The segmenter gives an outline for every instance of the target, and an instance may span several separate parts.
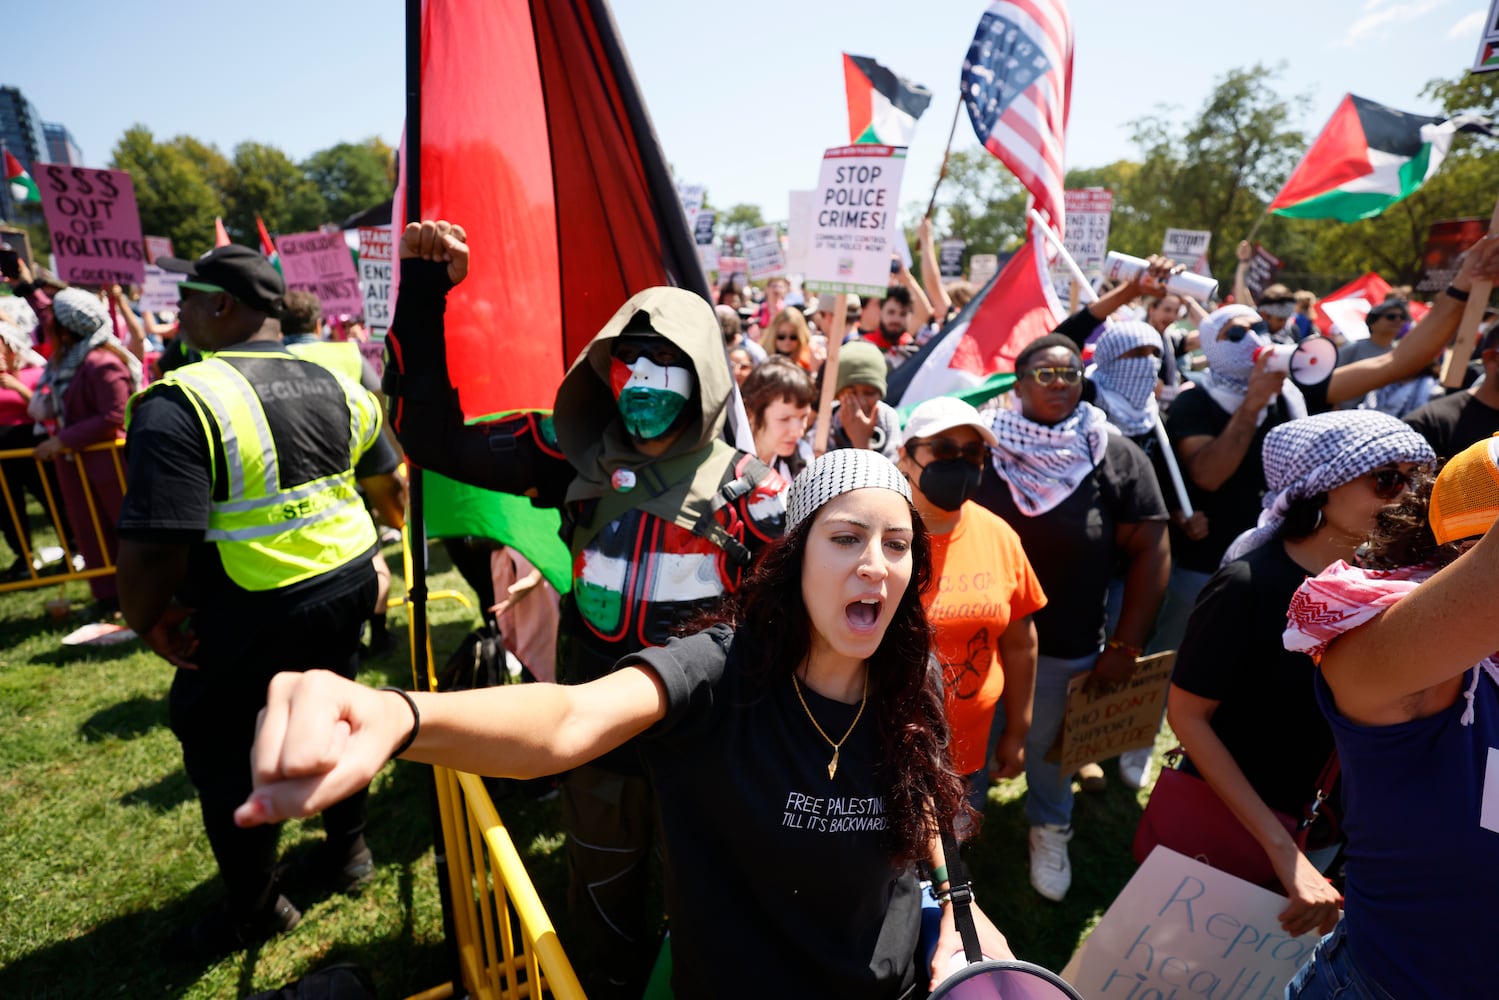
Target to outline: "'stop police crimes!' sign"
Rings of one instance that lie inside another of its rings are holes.
[[[827,150],[823,159],[819,185],[814,196],[813,226],[806,261],[806,285],[815,291],[883,296],[889,283],[893,233],[899,231],[893,224],[906,155],[906,148],[861,144]]]
[[[133,184],[128,172],[37,163],[37,180],[58,276],[65,282],[88,285],[144,283],[146,257]]]

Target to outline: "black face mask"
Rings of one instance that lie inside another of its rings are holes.
[[[961,458],[942,461],[932,461],[922,468],[917,485],[928,501],[941,510],[952,512],[959,510],[963,503],[975,495],[981,480],[983,468]]]

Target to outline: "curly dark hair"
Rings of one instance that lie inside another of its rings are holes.
[[[911,508],[914,535],[912,545],[913,574],[880,645],[868,662],[869,699],[876,717],[883,764],[879,777],[889,817],[888,843],[894,859],[903,863],[927,858],[932,840],[961,817],[976,825],[979,817],[967,802],[965,781],[953,767],[940,670],[931,658],[932,631],[920,598],[932,581],[930,538],[915,507]],[[723,622],[751,634],[756,654],[750,679],[764,688],[784,681],[806,658],[811,645],[810,621],[801,594],[802,563],[814,514],[765,550],[742,587],[715,611],[688,626],[692,630]]]
[[[1296,499],[1289,504],[1283,521],[1275,537],[1282,540],[1297,540],[1306,538],[1313,534],[1320,525],[1322,509],[1329,500],[1327,491]]]
[[[1412,474],[1410,486],[1396,504],[1386,507],[1377,515],[1375,528],[1359,555],[1359,564],[1368,569],[1386,570],[1426,564],[1441,568],[1454,560],[1462,553],[1462,541],[1437,544],[1428,519],[1430,497],[1440,465],[1435,470],[1418,470]]]

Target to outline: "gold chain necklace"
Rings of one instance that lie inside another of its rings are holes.
[[[827,767],[829,779],[833,778],[836,773],[841,745],[847,740],[861,717],[867,700],[868,686],[868,670],[866,666],[863,692],[858,712],[841,739],[834,742],[822,728],[811,712],[803,696],[794,671],[792,675],[793,685],[803,709],[820,736],[834,748],[834,754]]]

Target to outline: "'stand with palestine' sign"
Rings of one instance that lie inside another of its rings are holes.
[[[325,314],[330,317],[340,314],[359,315],[363,308],[363,298],[350,251],[342,233],[309,232],[282,236],[277,243],[287,289],[309,291],[316,295]]]
[[[864,144],[826,150],[814,203],[813,227],[806,260],[806,286],[815,291],[883,296],[889,284],[891,256],[895,249],[891,235],[899,231],[894,222],[906,153],[906,148]]]
[[[126,171],[74,167],[37,162],[36,177],[59,277],[66,282],[93,285],[144,283],[146,256],[133,184]]]
[[[360,250],[359,266],[365,322],[372,340],[385,338],[390,322],[391,289],[393,273],[392,236],[390,227],[360,227],[358,231]]]

